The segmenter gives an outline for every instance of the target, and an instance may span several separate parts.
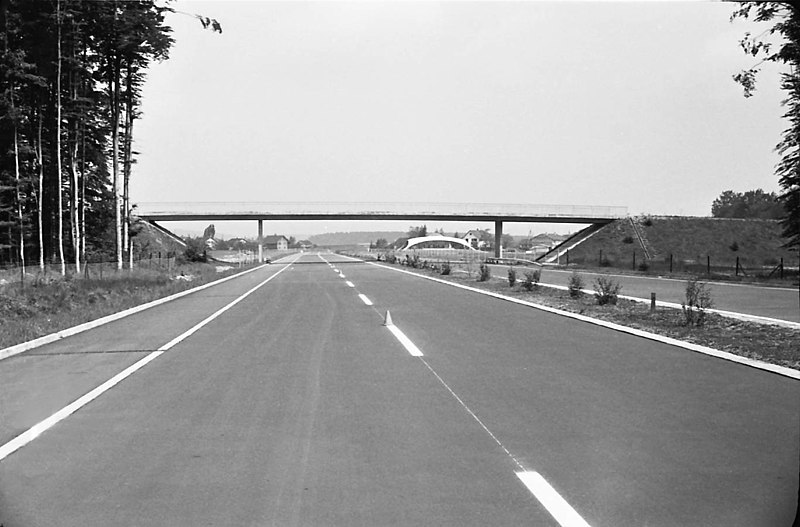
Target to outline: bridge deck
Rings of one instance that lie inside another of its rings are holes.
[[[370,203],[260,202],[164,202],[160,203],[139,203],[133,214],[141,219],[155,221],[235,220],[391,220],[396,219],[419,220],[461,221],[544,222],[557,223],[605,223],[627,216],[627,207],[607,206],[472,203]]]

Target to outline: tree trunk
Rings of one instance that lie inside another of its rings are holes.
[[[122,249],[121,214],[121,204],[119,188],[119,122],[120,118],[119,97],[120,86],[119,63],[118,59],[112,58],[112,63],[110,69],[111,124],[112,136],[112,185],[114,197],[115,224],[116,256],[117,269],[122,269],[123,265]]]
[[[42,272],[45,268],[44,238],[43,231],[43,201],[44,179],[43,151],[42,140],[42,134],[43,120],[40,108],[38,122],[37,161],[39,171],[38,175],[37,196],[37,214],[38,234],[39,256],[39,267]]]
[[[26,265],[24,247],[24,224],[22,206],[22,201],[20,192],[21,180],[20,175],[18,138],[17,127],[15,123],[13,129],[14,153],[15,177],[16,186],[15,187],[15,194],[17,205],[17,213],[19,225],[19,247],[20,269],[22,279],[21,283],[24,283],[25,265]],[[11,106],[13,111],[13,90],[12,88],[11,99]]]
[[[62,66],[61,53],[61,16],[60,12],[61,0],[57,0],[57,68],[56,91],[56,170],[57,180],[55,189],[57,192],[57,216],[58,234],[57,232],[59,259],[61,274],[65,276],[66,272],[64,254],[63,223],[62,170],[61,147],[61,77]]]
[[[129,267],[132,266],[133,257],[132,250],[133,246],[130,234],[130,207],[129,184],[132,168],[132,132],[134,121],[134,105],[133,82],[133,74],[130,58],[127,65],[126,80],[126,114],[123,143],[124,144],[123,189],[124,233],[124,244],[128,253]]]

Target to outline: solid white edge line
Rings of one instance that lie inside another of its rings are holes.
[[[423,353],[419,349],[400,329],[393,324],[386,326],[403,346],[404,346],[410,355],[417,357],[422,357]]]
[[[139,312],[222,283],[266,267],[268,265],[264,264],[254,268],[190,289],[115,313],[69,328],[0,350],[0,360],[4,359],[47,344],[120,319]]]
[[[569,504],[538,472],[532,471],[525,472],[517,472],[516,475],[528,489],[547,510],[562,527],[591,527]]]
[[[355,287],[353,283],[350,281],[345,281],[346,285],[352,288]]]
[[[774,373],[795,379],[800,380],[800,371],[785,367],[768,363],[699,345],[614,323],[601,320],[547,306],[510,297],[489,291],[483,290],[412,272],[372,262],[366,262],[371,265],[425,279],[518,304],[523,305],[585,322],[656,341],[741,364],[758,369]]]
[[[358,294],[359,298],[362,300],[364,304],[368,306],[372,306],[373,304],[373,302],[367,297],[363,294]]]
[[[40,436],[41,434],[101,395],[155,359],[174,346],[187,338],[207,324],[231,308],[291,266],[292,261],[278,271],[208,317],[155,351],[150,353],[111,378],[53,414],[33,426],[0,447],[0,461]]]

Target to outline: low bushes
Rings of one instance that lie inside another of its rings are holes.
[[[595,281],[593,287],[595,293],[594,295],[599,305],[608,305],[606,304],[616,305],[618,300],[618,294],[622,287],[620,283],[608,276],[599,276]]]
[[[571,298],[580,298],[584,295],[583,290],[585,286],[584,282],[582,278],[575,270],[573,272],[569,279],[567,286],[569,294]]]
[[[537,269],[525,271],[524,275],[524,279],[521,284],[522,288],[527,291],[531,291],[537,288],[541,277],[541,270]]]
[[[484,282],[489,280],[491,276],[491,272],[489,266],[485,263],[481,263],[479,267],[479,273],[477,281]]]
[[[696,278],[687,281],[685,292],[685,300],[681,305],[684,318],[684,323],[689,326],[703,326],[706,320],[706,310],[713,307],[713,300],[711,296],[711,291],[707,284],[701,282]]]

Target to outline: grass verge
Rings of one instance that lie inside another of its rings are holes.
[[[26,284],[25,288],[21,290],[18,284],[8,284],[0,287],[0,349],[31,340],[195,287],[236,273],[246,269],[222,268],[214,264],[193,263],[179,266],[170,273],[154,270],[136,269],[107,274],[102,278],[58,278],[54,280],[35,280]]]

